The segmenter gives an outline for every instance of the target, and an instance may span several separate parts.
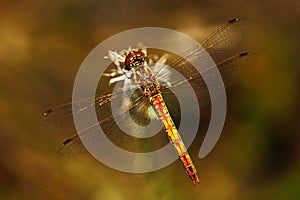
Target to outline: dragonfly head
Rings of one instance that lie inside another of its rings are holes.
[[[143,50],[138,49],[140,50],[131,50],[126,56],[124,65],[124,69],[129,71],[130,70],[135,67],[142,65],[147,61],[147,57],[144,52],[141,51]]]

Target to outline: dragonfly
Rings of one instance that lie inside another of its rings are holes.
[[[198,46],[188,50],[183,55],[177,56],[169,62],[167,56],[163,55],[159,58],[152,58],[147,52],[147,48],[131,48],[120,52],[110,51],[107,57],[115,64],[115,68],[101,75],[109,78],[109,84],[114,84],[117,82],[124,82],[124,84],[112,92],[104,93],[97,95],[94,100],[94,104],[90,104],[90,99],[84,99],[76,104],[77,113],[81,113],[88,109],[95,109],[97,114],[102,115],[98,119],[102,129],[109,138],[121,138],[121,134],[122,130],[116,128],[116,116],[112,116],[112,112],[105,112],[111,109],[111,101],[118,100],[122,103],[124,99],[128,99],[129,104],[121,108],[117,116],[118,120],[130,128],[131,123],[126,123],[125,111],[129,111],[134,122],[140,124],[148,124],[151,119],[156,118],[161,122],[163,132],[167,134],[169,140],[173,146],[186,172],[194,184],[200,183],[196,168],[178,130],[178,124],[174,122],[174,117],[181,114],[178,110],[178,104],[171,91],[174,88],[181,86],[188,85],[192,86],[197,96],[200,108],[210,102],[210,96],[205,83],[201,75],[193,67],[188,60],[200,58],[204,55],[203,47],[214,61],[222,77],[225,87],[227,87],[236,81],[239,75],[255,64],[258,56],[252,52],[245,52],[238,54],[233,54],[248,26],[249,22],[248,18],[236,18],[229,21],[206,38],[201,44],[202,48]],[[69,102],[52,108],[42,113],[40,120],[40,126],[48,129],[71,130],[75,130],[73,118],[72,107],[73,102]],[[76,154],[82,145],[80,138],[81,135],[87,135],[92,138],[95,133],[91,127],[81,131],[66,139],[58,148],[58,152],[65,154]],[[173,79],[165,65],[183,74],[186,79]],[[207,66],[206,72],[209,72],[211,66]],[[137,128],[132,131],[138,132],[142,131]],[[189,103],[187,97],[185,103]],[[131,96],[127,95],[130,90]]]

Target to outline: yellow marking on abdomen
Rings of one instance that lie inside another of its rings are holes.
[[[151,97],[151,99],[150,100],[154,108],[154,109],[162,123],[171,143],[172,143],[175,148],[175,149],[189,176],[192,180],[194,184],[200,183],[198,178],[196,169],[190,157],[184,144],[170,115],[162,97],[161,94],[156,94],[155,96]]]

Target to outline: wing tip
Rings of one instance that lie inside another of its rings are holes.
[[[72,138],[67,138],[67,139],[63,141],[64,142],[60,144],[57,150],[57,154],[64,155],[73,155],[71,152],[67,153],[65,151],[65,146],[67,146],[72,140]]]
[[[239,18],[234,18],[228,21],[228,23],[235,23],[239,21],[249,21],[248,18],[244,17],[237,17]]]
[[[245,52],[241,53],[238,55],[239,57],[252,56],[256,58],[257,59],[258,59],[258,55],[254,52]]]
[[[251,54],[251,52],[242,52],[244,53],[240,53],[239,56],[242,57],[246,56]]]
[[[54,112],[54,108],[51,108],[46,111],[42,113],[41,117],[45,117],[49,115],[53,112]]]
[[[50,114],[54,112],[54,108],[51,108],[47,110],[48,111],[43,112],[39,118],[38,123],[39,128],[46,129],[47,129],[47,126],[45,126],[44,119],[48,119],[47,118]]]

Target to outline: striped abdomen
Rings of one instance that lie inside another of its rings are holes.
[[[155,111],[162,122],[165,130],[168,135],[170,142],[174,145],[175,149],[189,176],[192,180],[194,184],[200,183],[198,177],[196,173],[197,172],[195,167],[192,161],[182,140],[172,119],[164,102],[163,98],[160,93],[157,94],[151,97],[151,102]]]

